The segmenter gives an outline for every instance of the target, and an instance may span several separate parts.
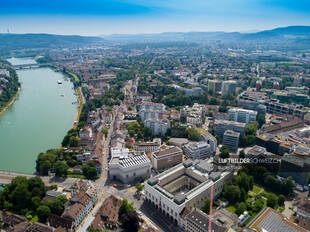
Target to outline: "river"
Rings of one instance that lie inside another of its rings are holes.
[[[29,173],[35,172],[35,161],[38,154],[52,148],[58,148],[67,131],[71,128],[75,119],[77,113],[78,105],[72,103],[77,101],[77,97],[74,94],[73,84],[69,81],[64,79],[63,75],[48,68],[39,68],[37,69],[30,69],[18,70],[17,72],[21,86],[21,91],[19,96],[12,106],[0,117],[0,170],[4,170]],[[16,58],[7,60],[14,64],[26,64],[33,63],[34,60],[27,58]],[[62,84],[57,83],[58,80],[62,80]]]

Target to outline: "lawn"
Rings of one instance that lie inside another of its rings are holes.
[[[226,209],[232,213],[235,214],[236,210],[235,206],[231,205],[226,208]]]
[[[260,190],[264,190],[256,185],[254,185],[253,188],[253,190],[252,190],[256,195],[260,193],[262,191]]]
[[[68,174],[67,177],[70,178],[76,178],[85,179],[85,176],[81,174]]]

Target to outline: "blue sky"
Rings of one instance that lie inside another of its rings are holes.
[[[46,33],[92,35],[113,34],[154,33],[172,31],[246,31],[269,29],[280,26],[295,25],[310,25],[310,0],[1,0],[0,13],[0,33],[6,32],[8,28],[13,33]]]

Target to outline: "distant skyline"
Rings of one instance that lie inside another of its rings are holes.
[[[125,34],[172,32],[205,31],[250,32],[293,25],[310,25],[310,7],[309,0],[2,0],[0,10],[0,33],[6,33],[8,29],[12,33],[47,33],[71,35],[71,34],[84,35]]]

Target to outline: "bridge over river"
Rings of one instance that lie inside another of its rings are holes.
[[[36,63],[32,64],[17,64],[12,66],[17,70],[22,69],[29,69],[42,67],[46,67],[50,65],[49,63],[43,63],[41,64]]]

